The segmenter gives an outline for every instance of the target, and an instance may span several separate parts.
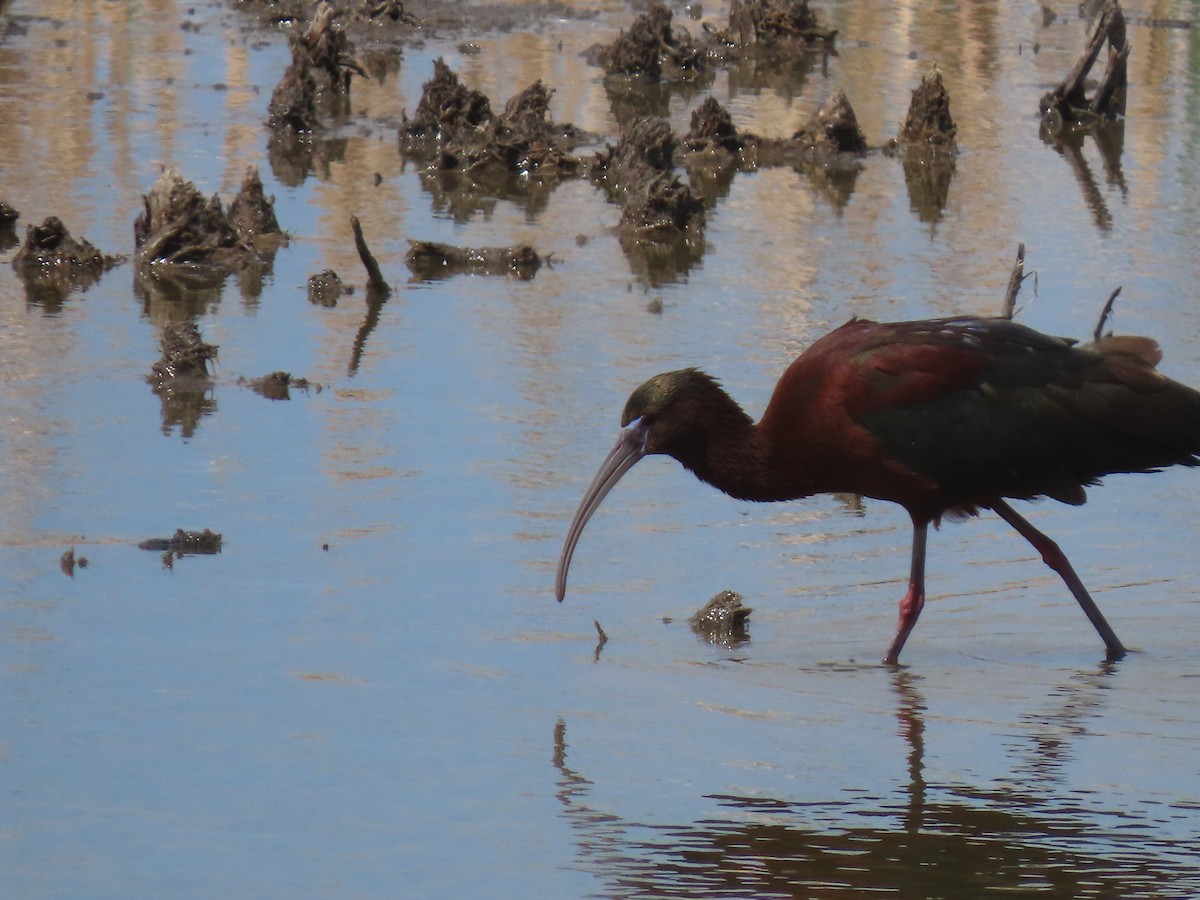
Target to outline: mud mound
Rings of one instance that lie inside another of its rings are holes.
[[[502,115],[493,113],[489,97],[465,85],[442,58],[434,62],[434,77],[426,82],[413,119],[405,121],[399,131],[400,152],[405,157],[424,162],[431,170],[465,172],[477,179],[513,173],[553,178],[575,175],[582,167],[582,161],[572,153],[579,135],[574,126],[554,124],[548,112],[553,92],[539,80],[509,100]]]
[[[343,28],[334,21],[335,11],[333,6],[323,0],[318,5],[309,25],[292,44],[293,59],[274,91],[269,106],[268,125],[274,129],[286,129],[296,132],[308,132],[317,129],[323,116],[343,110],[350,91],[352,74],[367,75],[353,57],[354,49]]]
[[[665,5],[655,3],[648,12],[638,17],[628,31],[623,31],[611,45],[592,49],[590,57],[610,75],[640,75],[654,81],[693,81],[708,67],[704,49],[692,39],[686,29],[672,27],[673,14]]]
[[[929,74],[923,77],[919,86],[914,90],[905,122],[895,139],[898,144],[924,146],[952,151],[956,149],[956,126],[950,111],[950,99],[943,83],[940,71],[935,66]]]
[[[166,170],[143,198],[143,209],[134,223],[136,261],[140,267],[187,264],[211,267],[218,277],[267,261],[256,250],[254,242],[263,235],[281,235],[271,201],[266,198],[256,169],[250,168],[240,191],[226,213],[218,194],[207,199],[175,169]]]
[[[678,142],[666,120],[658,117],[646,117],[637,120],[625,131],[615,147],[610,146],[596,155],[590,170],[591,177],[622,210],[618,238],[634,270],[655,283],[686,271],[702,257],[704,248],[703,232],[707,221],[703,200],[673,174],[674,155]]]
[[[823,104],[811,120],[793,135],[793,140],[813,151],[824,153],[842,153],[863,154],[869,149],[866,140],[859,127],[856,116],[843,90],[839,90]]]
[[[28,296],[32,301],[52,306],[60,304],[72,290],[83,291],[99,280],[103,273],[124,261],[126,257],[103,254],[85,239],[76,240],[57,217],[49,217],[40,225],[27,226],[25,240],[12,260],[12,267],[25,284]]]
[[[143,197],[143,209],[133,224],[138,263],[203,263],[221,265],[253,251],[241,239],[229,219],[217,194],[208,199],[203,197],[192,182],[184,180],[177,169],[167,169]]]
[[[413,120],[405,122],[400,135],[416,138],[430,138],[446,141],[458,136],[465,130],[478,128],[492,121],[494,117],[487,96],[461,83],[457,74],[441,57],[434,61],[434,77],[426,82]]]
[[[689,130],[683,141],[689,151],[721,150],[727,153],[737,153],[742,147],[744,142],[733,123],[731,115],[711,94],[691,115]]]
[[[237,234],[245,241],[251,241],[261,236],[282,234],[273,206],[274,197],[267,199],[260,176],[256,167],[251,166],[247,170],[241,188],[229,206],[228,219]]]
[[[721,40],[740,48],[780,44],[791,40],[807,44],[819,42],[825,44],[832,43],[837,33],[837,29],[828,29],[822,26],[806,0],[733,0],[730,9],[728,30],[720,35]]]

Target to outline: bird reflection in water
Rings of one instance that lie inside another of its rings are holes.
[[[1165,884],[1175,896],[1196,896],[1200,889],[1200,871],[1182,861],[1200,855],[1200,842],[1157,839],[1154,817],[1087,807],[1086,797],[1066,789],[1064,769],[1073,757],[1073,745],[1103,708],[1103,697],[1116,664],[1106,663],[1096,670],[1073,673],[1050,693],[1051,708],[1026,717],[1011,754],[1019,758],[1008,779],[987,786],[926,782],[927,710],[918,675],[902,670],[891,671],[897,731],[907,746],[906,777],[894,795],[854,791],[859,800],[846,801],[848,789],[826,803],[760,796],[705,794],[717,808],[697,821],[643,824],[592,805],[593,782],[568,763],[567,723],[561,718],[554,724],[552,762],[558,774],[556,796],[577,843],[579,866],[603,882],[599,895],[673,897],[718,896],[854,897],[877,893],[925,897],[969,897],[1001,890],[1010,896],[1160,898]]]

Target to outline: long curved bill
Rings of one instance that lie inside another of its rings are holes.
[[[615,445],[606,458],[588,488],[572,520],[565,539],[556,574],[556,598],[560,603],[565,597],[567,572],[576,546],[586,525],[603,500],[624,474],[646,454],[645,447],[648,429],[638,418],[622,430]]]

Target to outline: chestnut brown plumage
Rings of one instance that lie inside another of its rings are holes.
[[[910,513],[914,529],[908,590],[900,604],[900,622],[884,661],[894,665],[925,604],[924,568],[928,526],[945,516],[962,517],[990,508],[1016,529],[1060,575],[1105,642],[1109,659],[1126,652],[1059,547],[1011,508],[1006,499],[1052,498],[1075,506],[1086,502],[1085,488],[1110,473],[1157,471],[1167,466],[1200,464],[1200,393],[1155,371],[1162,354],[1153,339],[1113,335],[1085,345],[1046,335],[1007,319],[957,317],[893,323],[854,319],[817,341],[785,370],[760,421],[756,424],[710,376],[694,368],[656,375],[633,391],[622,414],[622,434],[585,494],[566,535],[556,577],[556,598],[563,600],[568,568],[584,526],[618,480],[645,454],[671,455],[704,481],[736,498],[757,501],[791,500],[825,492],[845,492],[898,503]]]

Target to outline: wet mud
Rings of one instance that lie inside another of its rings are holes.
[[[263,397],[274,401],[291,399],[291,389],[295,389],[307,393],[311,388],[320,391],[320,386],[311,385],[306,378],[292,376],[289,372],[277,371],[261,377],[249,379],[239,378],[238,382]]]
[[[753,609],[744,605],[744,598],[735,591],[725,590],[716,594],[699,610],[689,618],[689,624],[698,637],[712,644],[728,648],[744,643],[750,640],[748,631],[749,617]]]
[[[553,91],[539,80],[508,100],[502,113],[494,113],[490,99],[481,92],[467,87],[442,59],[435,60],[433,77],[424,84],[422,96],[411,119],[407,117],[398,130],[399,155],[421,168],[424,185],[435,198],[435,207],[449,211],[457,221],[466,221],[495,198],[512,200],[533,213],[545,208],[550,193],[560,181],[577,177],[584,169],[584,161],[574,152],[579,144],[595,140],[570,124],[556,124],[548,114]]]
[[[526,280],[533,278],[543,263],[543,259],[533,248],[526,245],[503,247],[464,248],[436,242],[412,241],[406,259],[409,270],[419,279],[434,280],[461,274],[486,275],[511,275],[519,279]]]
[[[59,566],[62,573],[68,577],[73,578],[75,574],[76,568],[83,569],[87,568],[89,561],[87,557],[76,554],[76,550],[73,546],[62,554],[59,561]]]
[[[222,535],[206,528],[199,532],[177,529],[170,538],[148,538],[137,545],[139,549],[162,553],[161,560],[163,568],[172,569],[175,561],[193,555],[215,555],[222,552]]]
[[[241,190],[226,210],[217,194],[207,199],[175,169],[167,169],[143,198],[143,209],[134,223],[136,262],[141,267],[183,265],[212,267],[214,276],[222,278],[248,265],[264,262],[267,258],[256,249],[255,241],[260,236],[281,234],[270,202],[264,196],[261,181],[256,170],[248,172]]]
[[[71,291],[82,292],[98,281],[104,273],[124,262],[126,257],[104,254],[84,238],[76,239],[57,217],[49,217],[42,224],[27,226],[25,239],[12,260],[12,267],[24,283],[28,302],[43,306],[50,312],[58,311]]]
[[[740,66],[769,81],[772,72],[810,67],[835,50],[836,34],[804,0],[754,0],[732,4],[726,24],[706,27],[695,38],[666,5],[652,3],[609,43],[592,46],[584,56],[602,72],[621,132],[615,136],[588,134],[549,115],[554,86],[537,81],[506,101],[501,112],[489,96],[467,85],[443,59],[437,59],[414,112],[396,128],[399,156],[417,166],[435,209],[462,223],[488,211],[498,198],[519,204],[532,216],[544,209],[555,186],[582,177],[596,183],[622,211],[617,236],[634,274],[652,286],[684,277],[704,256],[706,219],[738,171],[791,165],[821,189],[836,210],[845,206],[864,158],[873,152],[845,92],[836,89],[814,117],[783,138],[742,133],[711,96],[695,114],[689,135],[678,139],[664,119],[670,90],[702,90],[715,69]],[[591,15],[558,8],[365,4],[341,11],[326,3],[244,4],[246,10],[272,22],[287,22],[296,29],[292,61],[272,96],[267,154],[277,179],[295,185],[326,161],[341,158],[337,137],[325,137],[329,121],[354,115],[349,100],[353,79],[372,77],[368,57],[398,65],[405,47],[447,30],[485,35],[490,30],[534,26],[540,14]],[[938,76],[921,86],[895,145],[937,146],[952,156],[954,127],[944,86]],[[910,190],[924,217],[936,218],[945,202],[954,165],[909,161],[905,169],[914,182]],[[442,262],[421,252],[409,260],[419,278],[478,265],[477,252],[466,248]],[[339,296],[336,289],[315,291],[314,302],[331,303]],[[580,148],[599,144],[604,148],[584,155]]]
[[[335,307],[341,298],[354,293],[354,286],[345,284],[335,270],[326,269],[309,277],[307,284],[307,293],[309,301],[313,304],[330,308]]]
[[[701,77],[710,67],[705,47],[693,40],[687,29],[673,26],[673,13],[664,5],[654,4],[648,12],[637,17],[627,31],[623,31],[612,44],[594,47],[589,56],[610,75],[640,75],[654,81],[693,81]]]
[[[262,279],[273,271],[275,253],[288,241],[273,212],[273,201],[265,196],[257,168],[250,167],[239,190],[226,210],[218,194],[206,199],[177,169],[166,169],[142,198],[142,208],[134,222],[134,292],[149,307],[161,302],[190,311],[202,309],[203,298],[219,292],[227,276],[236,276],[245,295],[255,296],[261,291]]]

